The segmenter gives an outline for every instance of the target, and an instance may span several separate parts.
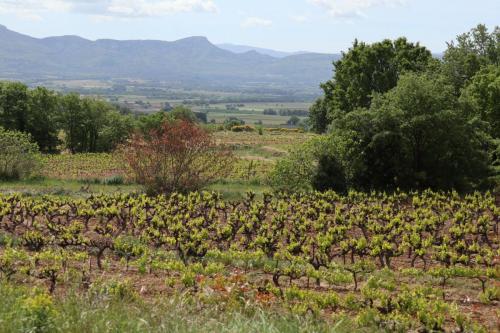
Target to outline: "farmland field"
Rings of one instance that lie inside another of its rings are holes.
[[[280,102],[276,103],[264,102],[236,103],[212,103],[208,102],[202,105],[194,104],[186,104],[195,111],[207,113],[209,121],[214,121],[218,124],[222,124],[224,120],[230,117],[236,117],[244,121],[250,125],[260,122],[266,127],[284,126],[291,117],[286,115],[279,115],[279,111],[298,111],[307,112],[312,103],[304,102]],[[126,95],[124,96],[114,96],[112,101],[117,102],[130,108],[135,111],[145,113],[149,113],[157,111],[161,109],[168,103],[172,106],[176,106],[184,104],[185,100],[174,100],[170,99],[149,97],[138,95]],[[278,115],[268,115],[264,114],[264,110],[271,110],[277,111]],[[307,116],[298,116],[302,121]]]
[[[232,331],[291,331],[330,332],[377,331],[498,331],[499,255],[498,231],[500,216],[497,198],[489,194],[477,194],[461,197],[454,193],[426,193],[365,194],[357,193],[341,196],[331,192],[302,195],[266,195],[259,200],[251,192],[239,203],[226,202],[216,193],[208,192],[162,197],[147,197],[143,195],[97,195],[82,199],[48,197],[38,198],[16,195],[0,195],[0,269],[4,281],[0,286],[0,292],[7,305],[0,310],[0,321],[11,327],[61,327],[59,323],[66,321],[67,331],[98,331],[105,326],[139,332],[162,331],[202,331],[224,326]],[[16,312],[14,304],[21,304],[22,311]],[[91,311],[91,317],[84,316],[84,311]],[[148,309],[142,316],[139,309]]]
[[[315,136],[307,133],[265,130],[261,136],[256,132],[213,132],[218,144],[231,147],[238,159],[230,176],[208,187],[206,192],[166,197],[146,197],[129,176],[127,168],[116,154],[75,154],[45,155],[39,178],[0,184],[0,294],[8,305],[0,312],[0,322],[10,322],[6,332],[15,331],[13,327],[37,327],[43,323],[48,330],[65,327],[67,332],[112,330],[142,332],[229,330],[233,332],[297,332],[452,331],[491,332],[499,329],[500,272],[499,267],[499,199],[490,193],[461,196],[455,193],[351,193],[344,197],[333,192],[288,195],[271,193],[265,179],[277,160],[287,155],[289,150]],[[41,322],[31,322],[34,313],[41,313]],[[14,304],[22,304],[23,312],[15,312]],[[92,319],[81,319],[85,312],[92,313]]]
[[[90,154],[71,154],[45,155],[43,159],[42,168],[39,172],[39,178],[16,182],[0,182],[0,191],[5,193],[20,192],[32,195],[54,194],[58,195],[87,196],[93,193],[103,192],[107,193],[118,192],[127,193],[141,191],[140,186],[131,183],[128,174],[127,168],[117,155],[108,153],[94,153]],[[238,158],[231,174],[228,178],[207,188],[219,191],[231,199],[241,199],[247,190],[251,189],[260,194],[270,189],[266,184],[267,175],[277,160],[287,154],[288,150],[312,138],[314,134],[305,133],[271,132],[266,131],[261,136],[257,132],[239,133],[228,131],[222,131],[213,133],[218,144],[229,146]]]

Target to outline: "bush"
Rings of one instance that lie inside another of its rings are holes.
[[[245,125],[245,121],[242,120],[235,117],[228,117],[224,122],[224,127],[226,130],[230,130],[234,127],[237,126],[241,126]]]
[[[21,309],[25,315],[27,320],[24,322],[26,332],[34,332],[38,333],[47,332],[51,332],[53,327],[53,319],[57,313],[51,297],[45,294],[39,294],[32,297],[25,299],[22,305]]]
[[[292,150],[288,156],[278,161],[269,176],[268,181],[269,185],[278,191],[288,191],[286,192],[312,190],[315,183],[319,181],[317,179],[319,163],[322,156],[332,155],[327,152],[331,149],[328,140],[324,137],[318,137],[307,142],[303,145]]]
[[[295,116],[293,116],[287,121],[287,125],[292,126],[297,126],[300,122],[300,118],[294,115]]]
[[[15,131],[7,131],[0,127],[0,179],[9,180],[19,179],[30,176],[37,168],[41,162],[41,158],[37,144],[32,142],[29,134]]]
[[[303,133],[304,131],[303,129],[299,128],[267,128],[266,130],[269,132],[274,132],[291,133]]]
[[[136,181],[144,186],[149,194],[168,194],[176,192],[184,193],[199,190],[218,179],[225,177],[231,172],[233,157],[232,153],[223,146],[217,146],[212,136],[205,130],[193,123],[183,120],[165,121],[160,129],[151,131],[148,135],[135,134],[126,145],[122,147],[121,153],[128,164]]]
[[[123,176],[119,175],[115,175],[115,176],[110,177],[103,180],[102,183],[105,185],[124,185],[125,181]]]
[[[249,125],[242,125],[240,126],[233,126],[231,129],[231,131],[236,132],[252,132],[256,129],[255,128]]]

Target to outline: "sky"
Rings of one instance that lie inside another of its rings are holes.
[[[373,42],[388,38],[406,37],[412,41],[419,42],[435,52],[442,52],[446,47],[446,43],[480,23],[486,24],[490,29],[500,24],[500,0],[0,0],[0,23],[15,31],[37,37],[68,35],[78,35],[92,40],[105,38],[118,39],[151,39],[171,41],[190,36],[205,36],[213,43],[229,43],[262,47],[285,51],[310,51],[328,53],[338,53],[349,48],[355,38],[367,42]]]

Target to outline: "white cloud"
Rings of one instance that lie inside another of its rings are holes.
[[[370,8],[378,6],[392,6],[404,4],[408,0],[308,0],[309,2],[322,7],[328,11],[330,15],[337,17],[345,17],[364,16],[364,11]]]
[[[19,16],[39,16],[44,13],[53,12],[72,12],[86,14],[92,17],[98,17],[102,18],[107,17],[142,17],[163,16],[174,13],[185,12],[216,12],[217,10],[214,0],[0,0],[0,13],[12,13]]]
[[[161,16],[173,13],[198,11],[209,12],[216,12],[217,10],[215,3],[211,0],[133,0],[111,0],[109,5],[106,9],[108,13],[120,16],[139,16]]]
[[[272,21],[267,19],[256,17],[248,17],[242,22],[241,26],[245,28],[262,27],[268,27],[272,25],[273,23]]]

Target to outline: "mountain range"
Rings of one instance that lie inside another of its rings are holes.
[[[290,52],[279,51],[271,49],[256,47],[244,45],[240,45],[227,43],[221,44],[216,44],[216,46],[222,49],[227,50],[231,52],[239,54],[248,52],[253,51],[264,55],[268,55],[277,58],[284,58],[289,56],[296,55],[311,53],[306,51]]]
[[[104,39],[93,41],[76,36],[66,36],[42,38],[36,38],[21,34],[0,26],[0,78],[23,80],[43,80],[54,79],[73,80],[86,79],[107,80],[111,79],[144,80],[180,87],[247,89],[272,89],[317,90],[320,83],[329,79],[332,74],[332,63],[340,55],[312,53],[287,54],[277,51],[240,46],[214,45],[205,37],[191,37],[171,42],[151,40],[118,40]]]

